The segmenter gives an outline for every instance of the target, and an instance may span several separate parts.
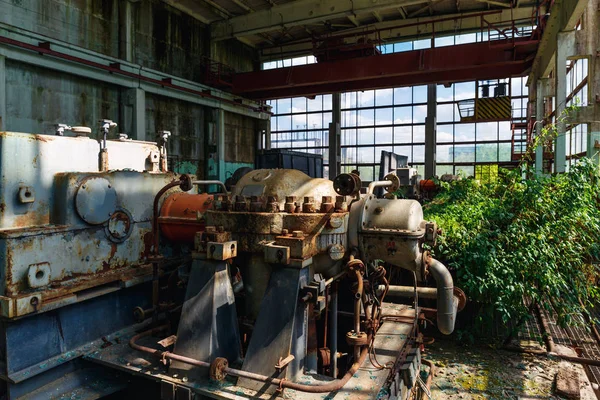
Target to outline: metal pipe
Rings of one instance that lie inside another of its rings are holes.
[[[223,195],[224,194],[228,194],[226,187],[223,182],[222,182],[218,180],[196,180],[191,182],[194,185],[217,185],[221,187]]]
[[[426,380],[425,385],[426,389],[430,392],[431,384],[434,377],[436,373],[436,369],[434,363],[431,361],[426,359],[422,359],[421,362],[429,367],[429,373]],[[423,400],[430,399],[430,395],[426,392],[424,390],[421,396],[421,400]]]
[[[376,181],[372,182],[368,185],[366,193],[367,195],[372,194],[373,194],[375,188],[378,187],[385,187],[392,186],[393,184],[393,182],[389,181]]]
[[[325,282],[325,286],[329,286],[330,285],[335,281],[347,274],[348,271],[344,269],[343,271],[326,280]]]
[[[331,302],[329,307],[330,311],[330,325],[331,323],[330,332],[330,362],[331,376],[337,379],[337,363],[338,341],[338,284],[336,283],[333,287],[331,291]]]
[[[223,371],[230,375],[249,379],[270,384],[284,388],[305,392],[314,393],[327,393],[336,391],[343,387],[354,374],[365,360],[368,353],[368,346],[364,346],[360,356],[346,373],[343,378],[325,383],[327,384],[311,385],[301,384],[288,381],[284,379],[280,379],[231,368],[224,368]],[[182,356],[166,351],[155,349],[140,345],[135,342],[141,338],[153,335],[167,329],[169,325],[163,325],[135,335],[131,338],[129,342],[130,347],[136,350],[152,354],[163,359],[170,359],[182,362],[194,366],[206,368],[210,368],[210,363]]]
[[[453,294],[454,290],[452,276],[446,267],[440,262],[433,258],[429,258],[426,262],[428,266],[428,270],[436,281],[437,291],[437,326],[441,333],[448,335],[453,333],[459,301]]]
[[[361,301],[363,293],[363,280],[361,272],[358,270],[354,270],[357,281],[357,290],[355,295],[354,314],[354,329],[356,333],[360,332],[360,327],[361,305]]]
[[[414,286],[406,286],[390,285],[387,295],[391,296],[411,298],[414,297]],[[417,291],[419,298],[437,299],[437,288],[421,287],[417,287]]]

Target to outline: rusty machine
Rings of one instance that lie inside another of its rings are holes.
[[[229,194],[222,182],[198,180],[188,175],[177,176],[166,171],[166,131],[160,134],[158,143],[106,139],[111,123],[102,121],[100,142],[89,138],[89,128],[58,126],[56,135],[0,133],[1,204],[0,235],[3,281],[0,303],[2,320],[0,352],[4,395],[9,399],[33,399],[74,395],[93,399],[133,387],[155,388],[152,397],[166,399],[220,398],[225,399],[285,397],[303,399],[335,398],[337,394],[352,393],[353,397],[405,399],[426,386],[419,377],[423,340],[419,332],[420,321],[435,317],[437,328],[446,335],[453,331],[457,311],[464,307],[464,294],[454,286],[449,271],[422,248],[436,239],[437,225],[425,220],[418,201],[396,199],[391,195],[401,184],[396,173],[369,185],[366,194],[360,195],[361,181],[355,174],[342,174],[333,181],[311,178],[297,170],[253,170],[242,177]],[[408,286],[389,285],[388,277],[393,269],[406,271]],[[419,307],[418,297],[436,299],[436,309]],[[405,304],[390,302],[391,296],[415,299]],[[388,194],[378,199],[374,188],[383,186]],[[213,194],[199,193],[198,188],[212,187]],[[424,280],[435,282],[435,287],[419,287]]]

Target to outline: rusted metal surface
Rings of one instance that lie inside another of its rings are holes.
[[[213,196],[206,194],[191,194],[180,192],[171,195],[165,199],[161,208],[158,220],[161,232],[166,239],[175,242],[184,242],[193,243],[196,232],[204,230],[205,224],[204,213],[213,205]]]
[[[244,388],[236,385],[234,380],[228,378],[220,383],[208,381],[209,365],[200,369],[206,376],[206,380],[182,380],[183,376],[169,374],[159,358],[152,354],[133,351],[123,340],[119,343],[103,349],[99,348],[86,356],[87,360],[134,374],[143,376],[156,381],[163,380],[192,389],[196,393],[213,398],[233,400],[246,399],[271,399],[273,395]],[[381,370],[373,366],[367,358],[340,391],[329,394],[331,396],[364,400],[376,398],[389,379],[391,372],[387,369]],[[378,363],[383,365],[396,362],[412,331],[413,325],[405,323],[386,320],[380,328],[375,338],[373,346]],[[383,312],[389,315],[409,317],[414,314],[415,310],[407,306],[384,303]],[[324,394],[314,394],[285,389],[284,398],[294,400],[322,400]],[[299,381],[308,384],[320,384],[332,380],[332,378],[320,375],[303,375]],[[153,351],[160,349],[155,338],[147,337],[141,339],[137,342]]]

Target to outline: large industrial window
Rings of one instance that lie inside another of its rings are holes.
[[[358,169],[364,182],[378,179],[381,150],[407,156],[409,164],[424,174],[425,148],[425,120],[427,113],[427,86],[415,86],[341,93],[341,121],[342,173]],[[475,165],[508,165],[512,159],[512,122],[526,120],[527,90],[524,77],[503,80],[511,84],[513,115],[511,120],[496,122],[461,123],[457,105],[457,101],[475,98],[476,82],[457,83],[448,87],[437,85],[437,120],[436,175],[465,173],[468,177],[476,174]],[[273,100],[268,102],[274,114],[271,125],[272,147],[320,154],[324,156],[325,176],[328,176],[328,126],[331,121],[331,95],[323,95],[314,99],[300,98]],[[400,52],[427,48],[431,47],[431,38],[406,42],[386,44],[379,47],[382,53]],[[488,40],[487,32],[435,38],[435,46],[444,46]],[[262,68],[269,69],[317,62],[314,57],[308,56],[264,63]],[[495,167],[485,169],[487,176]]]

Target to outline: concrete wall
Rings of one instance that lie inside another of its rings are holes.
[[[142,68],[153,69],[194,81],[202,82],[200,62],[204,55],[243,71],[253,70],[256,55],[252,49],[235,40],[211,44],[209,28],[197,20],[171,7],[159,0],[143,0],[130,2],[123,0],[6,0],[1,2],[0,21],[0,30],[23,29],[119,59],[126,59]],[[126,133],[135,139],[130,121],[126,125],[124,105],[128,104],[126,90],[119,87],[13,61],[6,60],[6,97],[7,109],[3,129],[35,133],[53,133],[55,123],[90,126],[97,136],[97,121],[103,118],[112,119],[119,124],[118,131]],[[211,110],[198,105],[145,93],[145,120],[146,138],[152,141],[157,130],[170,130],[173,135],[169,143],[170,165],[178,172],[194,173],[203,176],[205,171],[207,118]],[[226,162],[246,164],[254,162],[256,121],[251,118],[225,112]]]

